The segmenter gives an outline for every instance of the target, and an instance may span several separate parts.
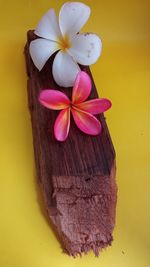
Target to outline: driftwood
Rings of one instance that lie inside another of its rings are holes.
[[[52,88],[63,91],[70,97],[72,89],[69,88],[65,89],[58,86],[54,81],[51,72],[52,63],[54,57],[51,57],[44,67],[41,72],[37,70],[32,61],[29,54],[29,43],[36,38],[33,31],[29,31],[27,36],[28,38],[25,50],[25,55],[28,78],[28,100],[31,116],[36,167],[37,175],[44,197],[46,210],[50,219],[53,224],[61,242],[63,249],[67,254],[75,256],[79,254],[86,253],[92,249],[96,255],[99,255],[99,251],[108,245],[111,245],[112,239],[112,233],[115,222],[115,211],[117,190],[115,180],[115,153],[107,126],[103,113],[99,116],[103,129],[102,133],[98,136],[89,136],[81,132],[74,123],[73,119],[71,119],[71,125],[68,139],[64,142],[59,142],[55,140],[53,132],[53,126],[58,112],[49,110],[40,105],[38,101],[39,92],[43,89]],[[91,76],[93,83],[91,98],[97,97],[97,93],[91,73],[88,67],[80,67]]]

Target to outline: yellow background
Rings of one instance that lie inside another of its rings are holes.
[[[55,7],[58,13],[63,1],[30,0],[0,0],[0,135],[0,267],[94,267],[150,267],[150,214],[149,210],[150,196],[150,79],[150,1],[142,0],[113,1],[109,0],[93,1],[83,1],[91,6],[92,12],[90,19],[83,30],[99,33],[103,41],[103,52],[101,57],[92,69],[97,87],[101,96],[110,98],[113,103],[112,109],[106,114],[108,123],[117,154],[117,167],[118,199],[116,223],[113,246],[102,252],[100,258],[95,258],[93,253],[81,258],[74,259],[63,254],[57,241],[42,211],[36,183],[30,118],[27,106],[26,81],[27,80],[24,61],[23,50],[26,40],[26,31],[35,27],[39,19],[51,7]]]

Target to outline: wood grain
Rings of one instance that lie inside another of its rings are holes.
[[[53,132],[53,126],[58,112],[49,110],[41,106],[38,101],[39,92],[43,89],[51,88],[65,92],[70,97],[72,92],[71,88],[61,88],[54,82],[51,71],[53,59],[55,55],[47,62],[41,72],[37,70],[32,61],[29,54],[29,43],[36,38],[33,31],[29,31],[27,36],[28,40],[25,49],[25,55],[28,78],[28,100],[31,117],[36,168],[37,172],[37,176],[44,196],[45,204],[49,217],[57,232],[62,245],[63,249],[67,254],[75,256],[79,254],[86,253],[92,249],[96,255],[99,255],[99,251],[104,247],[111,244],[112,238],[112,233],[115,222],[115,214],[117,191],[115,180],[115,153],[104,115],[98,116],[102,124],[103,130],[99,136],[91,137],[81,132],[74,123],[73,119],[71,119],[71,125],[68,139],[62,143],[55,140]],[[90,75],[93,83],[91,98],[97,97],[97,92],[89,67],[80,67]]]

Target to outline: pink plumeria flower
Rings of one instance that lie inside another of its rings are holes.
[[[52,73],[55,81],[59,86],[68,87],[72,87],[74,83],[76,76],[80,72],[80,68],[78,64],[85,65],[90,65],[95,63],[99,57],[101,53],[102,44],[100,38],[96,34],[90,33],[79,33],[80,31],[87,21],[90,15],[90,7],[80,2],[67,2],[61,7],[58,19],[53,8],[47,11],[46,13],[39,22],[35,30],[35,34],[40,37],[30,43],[29,49],[31,57],[36,67],[37,67],[40,72],[50,57],[57,51],[57,53],[55,56],[52,67]]]
[[[80,130],[85,133],[91,135],[98,135],[101,131],[101,123],[94,115],[105,112],[107,110],[111,107],[111,103],[109,99],[99,98],[85,101],[91,93],[92,85],[91,80],[89,76],[86,72],[82,71],[77,75],[74,85],[72,93],[72,101],[63,93],[59,91],[51,89],[45,90],[42,91],[39,96],[39,100],[42,105],[50,109],[55,110],[61,110],[55,122],[54,127],[54,132],[55,138],[59,141],[65,141],[68,136],[70,125],[70,112],[72,113],[75,123]]]

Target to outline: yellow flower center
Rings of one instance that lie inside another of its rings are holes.
[[[59,39],[59,43],[60,49],[64,51],[70,48],[71,46],[71,42],[68,36],[64,36],[63,38]]]

